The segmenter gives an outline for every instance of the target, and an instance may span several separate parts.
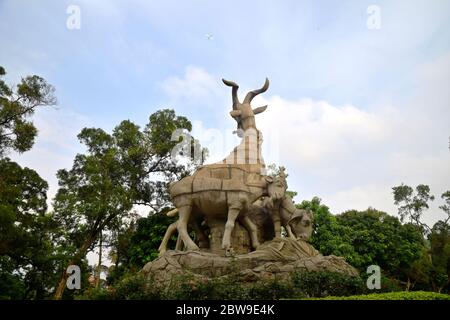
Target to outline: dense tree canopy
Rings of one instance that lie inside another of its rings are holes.
[[[351,239],[350,235],[351,231],[349,228],[339,224],[336,216],[331,214],[328,207],[321,203],[321,198],[315,197],[310,201],[305,200],[296,206],[303,209],[310,209],[314,214],[314,229],[311,241],[312,245],[318,250],[325,255],[333,254],[345,257],[353,266],[361,266],[361,262],[355,261],[355,252],[351,243]]]
[[[60,187],[54,201],[55,216],[63,227],[65,234],[61,238],[65,248],[72,248],[70,265],[85,256],[92,247],[101,232],[117,230],[135,205],[147,205],[154,211],[168,204],[168,184],[188,174],[195,163],[189,159],[183,163],[172,161],[172,150],[181,141],[172,139],[173,132],[177,129],[189,132],[193,128],[187,118],[176,115],[173,110],[164,109],[151,115],[148,123],[143,130],[129,120],[123,121],[109,134],[100,128],[84,128],[78,136],[79,140],[87,147],[86,153],[77,155],[71,170],[61,169],[57,174]],[[55,297],[60,298],[64,289],[66,275],[64,272]],[[198,142],[194,140],[189,142],[194,148]]]
[[[14,150],[20,152],[25,152],[31,148],[37,134],[37,130],[33,123],[26,119],[34,113],[37,107],[56,104],[56,99],[54,95],[55,89],[42,78],[36,75],[24,77],[16,87],[9,87],[2,78],[6,73],[5,69],[0,66],[0,156],[4,155],[8,150]]]
[[[30,149],[38,132],[32,121],[28,120],[38,106],[55,105],[54,88],[42,78],[36,75],[24,77],[16,87],[8,86],[2,78],[6,73],[5,69],[0,66],[0,299],[41,299],[48,296],[51,288],[54,284],[58,256],[54,249],[53,234],[56,228],[55,222],[47,211],[47,194],[48,184],[32,169],[22,167],[4,156],[11,150],[19,152],[24,152]]]
[[[0,297],[4,298],[33,299],[41,299],[49,295],[50,289],[54,284],[57,258],[52,240],[52,235],[56,226],[51,214],[47,213],[46,194],[48,185],[33,169],[24,168],[6,158],[0,160]]]
[[[345,257],[348,262],[364,272],[369,265],[379,265],[386,274],[400,278],[404,278],[408,269],[412,263],[420,257],[423,241],[420,233],[414,225],[401,223],[397,218],[380,211],[370,208],[364,211],[351,210],[338,215],[332,215],[327,207],[318,198],[314,198],[310,201],[304,201],[297,206],[301,208],[310,208],[314,213],[314,230],[311,243],[322,253],[327,255],[332,254]]]
[[[433,227],[429,236],[431,259],[432,257],[431,275],[429,278],[432,283],[433,289],[440,292],[445,286],[448,289],[450,282],[450,228],[449,224],[439,220]]]
[[[158,249],[166,231],[168,226],[177,219],[166,216],[167,209],[163,209],[162,211],[145,217],[141,217],[122,229],[115,241],[111,252],[115,263],[110,273],[109,278],[110,282],[114,282],[117,279],[117,275],[129,271],[138,271],[148,262],[157,258],[159,254]],[[169,245],[174,247],[175,243],[174,238]]]
[[[444,204],[438,207],[447,215],[444,219],[436,222],[432,228],[420,220],[422,216],[429,207],[429,202],[436,198],[431,194],[429,185],[419,185],[414,189],[406,184],[402,184],[393,188],[393,192],[395,204],[399,206],[399,215],[403,218],[409,218],[412,223],[417,226],[428,240],[425,244],[426,246],[426,254],[429,259],[422,259],[419,265],[422,278],[427,280],[434,291],[441,292],[445,287],[447,291],[450,289],[450,261],[449,257],[450,239],[449,233],[450,227],[450,190],[445,192],[440,196],[444,200]]]

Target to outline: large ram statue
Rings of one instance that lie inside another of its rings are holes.
[[[197,244],[190,238],[187,227],[190,221],[197,221],[203,217],[208,221],[208,219],[226,218],[225,230],[223,235],[222,248],[231,252],[231,235],[237,219],[246,228],[250,236],[252,247],[256,249],[259,245],[257,229],[247,214],[255,201],[264,196],[269,197],[275,200],[282,199],[286,190],[286,182],[284,177],[261,176],[257,173],[252,173],[244,164],[239,167],[228,165],[215,165],[208,167],[204,167],[193,175],[185,178],[171,185],[170,190],[172,201],[177,209],[179,218],[176,224],[179,235],[188,250],[199,250]],[[228,173],[227,177],[218,178],[216,174],[222,177],[224,172]]]
[[[238,128],[237,132],[242,141],[225,159],[217,163],[202,166],[192,175],[172,184],[169,189],[170,194],[179,216],[179,220],[174,224],[170,226],[160,248],[161,254],[166,250],[167,242],[174,230],[178,231],[179,237],[188,250],[198,250],[199,248],[189,235],[188,228],[189,222],[203,239],[199,226],[199,221],[208,221],[208,219],[227,218],[222,243],[222,248],[231,252],[231,235],[237,219],[249,233],[253,249],[259,245],[256,227],[253,222],[248,218],[247,213],[252,203],[264,196],[278,201],[284,196],[286,189],[286,182],[284,176],[273,177],[265,175],[265,166],[261,153],[262,135],[256,126],[255,115],[264,111],[268,106],[252,109],[250,102],[255,96],[266,91],[270,85],[267,78],[264,87],[248,92],[243,102],[239,101],[237,94],[238,86],[235,82],[223,80],[225,84],[232,87],[232,107],[231,116],[236,120]]]
[[[238,98],[238,86],[234,81],[222,80],[226,85],[232,87],[232,109],[230,114],[237,124],[236,132],[241,141],[223,160],[216,163],[201,166],[193,174],[169,185],[170,195],[175,208],[166,214],[179,219],[168,227],[159,249],[161,257],[147,264],[142,270],[145,274],[149,274],[156,283],[171,284],[173,277],[187,272],[201,280],[230,275],[237,270],[245,282],[253,282],[278,277],[289,281],[291,272],[300,268],[306,271],[322,271],[339,272],[353,276],[358,274],[357,270],[347,264],[343,258],[332,256],[322,256],[309,242],[313,228],[313,217],[311,211],[297,208],[293,201],[286,193],[287,185],[285,172],[282,166],[276,175],[267,175],[261,149],[263,138],[256,125],[255,115],[264,112],[268,106],[253,108],[251,103],[255,96],[266,91],[270,85],[267,79],[261,88],[248,92],[242,102]],[[167,251],[168,242],[176,232],[178,236],[175,251]],[[229,258],[226,254],[233,254],[233,258]]]

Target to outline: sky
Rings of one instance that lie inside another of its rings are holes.
[[[194,123],[194,134],[211,152],[209,163],[225,158],[233,146],[234,121],[228,114],[231,109],[231,90],[221,82],[222,78],[238,82],[241,100],[247,91],[261,87],[266,76],[270,81],[269,91],[253,99],[253,107],[268,104],[267,111],[256,116],[257,126],[264,134],[263,153],[266,162],[286,166],[289,188],[297,192],[296,203],[317,196],[336,214],[351,209],[363,210],[372,207],[396,216],[397,210],[393,202],[392,187],[404,183],[409,185],[428,184],[436,199],[424,216],[424,222],[431,224],[444,217],[438,206],[443,204],[439,196],[450,187],[450,2],[434,0],[420,1],[322,1],[218,1],[196,0],[174,1],[106,1],[49,1],[0,0],[0,64],[7,70],[7,83],[17,84],[24,75],[38,74],[55,86],[59,105],[40,109],[32,118],[40,133],[31,151],[9,156],[22,165],[35,169],[49,184],[49,202],[58,188],[55,174],[58,169],[71,167],[75,154],[84,150],[75,136],[85,127],[99,127],[109,131],[126,118],[142,126],[147,123],[149,115],[162,108],[171,108]],[[79,26],[73,23],[78,16]]]

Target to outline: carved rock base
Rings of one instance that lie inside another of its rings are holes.
[[[251,282],[276,278],[281,280],[288,278],[292,271],[302,269],[309,271],[324,271],[337,272],[353,276],[358,276],[357,270],[346,262],[344,258],[331,255],[323,256],[308,243],[301,240],[294,240],[287,238],[279,238],[264,243],[256,251],[231,257],[227,257],[204,251],[168,251],[160,257],[153,261],[146,264],[141,272],[150,276],[158,283],[169,283],[174,276],[190,274],[199,278],[221,277],[237,272],[245,282]]]

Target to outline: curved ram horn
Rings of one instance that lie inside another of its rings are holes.
[[[258,89],[248,92],[245,98],[243,103],[250,103],[255,96],[266,91],[268,91],[267,90],[269,86],[269,81],[267,77],[265,81],[265,82],[262,88]]]
[[[222,79],[223,83],[228,86],[231,86],[232,88],[232,95],[233,109],[235,110],[237,109],[237,105],[240,103],[238,98],[237,93],[239,87],[235,82]]]

